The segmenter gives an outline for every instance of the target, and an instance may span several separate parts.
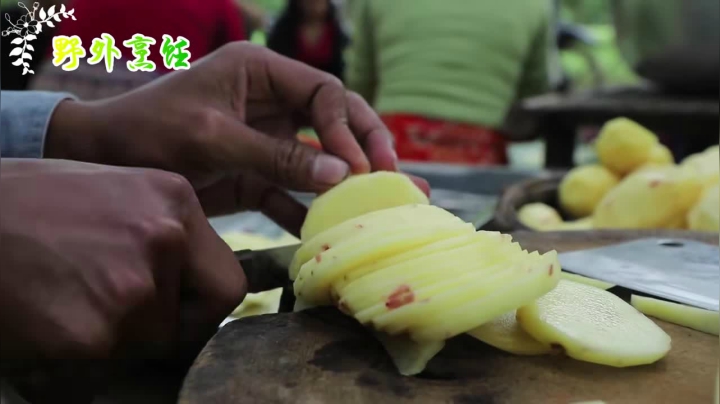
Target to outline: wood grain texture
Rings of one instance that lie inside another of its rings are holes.
[[[183,404],[244,403],[394,403],[550,403],[567,404],[578,401],[602,399],[611,404],[638,403],[711,403],[720,347],[717,337],[658,321],[659,325],[673,338],[673,348],[666,358],[654,365],[619,369],[585,363],[560,356],[523,357],[506,354],[467,336],[453,338],[438,356],[432,360],[424,373],[416,377],[400,376],[380,345],[365,328],[333,308],[319,308],[297,313],[269,315],[240,320],[223,327],[201,353],[185,379],[179,402]],[[567,251],[595,247],[647,236],[676,237],[678,232],[646,232],[600,231],[601,232],[517,233],[514,238],[528,249]],[[680,233],[687,238],[717,244],[717,235]]]

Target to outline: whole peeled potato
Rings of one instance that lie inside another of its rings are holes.
[[[620,179],[610,170],[600,165],[587,165],[574,168],[564,177],[559,187],[559,200],[562,207],[566,212],[575,217],[585,217],[591,215],[597,205],[608,191],[617,185]]]
[[[673,165],[675,162],[674,158],[670,150],[665,146],[663,144],[657,143],[651,150],[647,164],[650,164],[660,166],[669,165]]]
[[[700,153],[693,154],[685,158],[681,163],[681,167],[688,170],[698,176],[706,187],[711,187],[720,181],[720,151],[717,146],[713,146]]]
[[[595,148],[599,159],[603,165],[617,174],[622,176],[631,172],[649,161],[654,148],[658,143],[657,137],[647,129],[632,120],[625,118],[617,118],[607,122],[602,129],[595,144]]]
[[[720,231],[720,184],[717,184],[705,190],[700,200],[689,212],[687,216],[688,227],[693,230],[704,231],[711,231],[716,232]]]
[[[702,192],[702,183],[696,176],[676,166],[649,167],[634,173],[622,180],[619,185],[611,190],[598,205],[593,216],[593,224],[595,228],[677,228],[683,225],[684,219],[691,207],[695,205]]]
[[[559,213],[552,207],[546,204],[538,202],[539,203],[532,203],[522,206],[517,215],[519,221],[529,228],[536,230],[549,230],[563,224],[563,220]]]

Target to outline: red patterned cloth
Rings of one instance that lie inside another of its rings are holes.
[[[508,161],[507,152],[507,142],[502,134],[493,129],[469,124],[456,123],[439,120],[429,119],[418,116],[403,114],[391,114],[380,117],[394,136],[396,141],[396,150],[400,160],[475,165],[507,165]]]

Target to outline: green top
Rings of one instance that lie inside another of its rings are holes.
[[[541,0],[354,0],[352,4],[353,30],[353,43],[348,51],[346,76],[347,86],[370,101],[379,113],[410,113],[432,118],[496,127],[501,125],[510,106],[516,99],[547,91],[549,84],[551,1]]]

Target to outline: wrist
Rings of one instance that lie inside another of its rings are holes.
[[[43,157],[50,159],[63,159],[90,162],[98,162],[98,140],[99,128],[97,124],[100,120],[97,109],[92,103],[67,99],[61,102],[56,108],[51,118],[45,140]]]

